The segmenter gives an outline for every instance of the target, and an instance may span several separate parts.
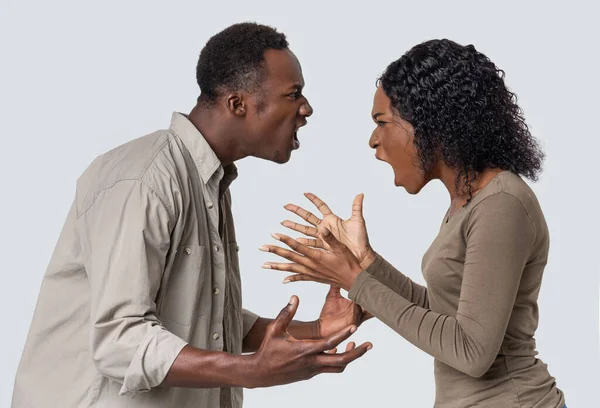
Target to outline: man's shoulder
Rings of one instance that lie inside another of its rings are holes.
[[[132,140],[114,148],[96,157],[77,180],[77,198],[79,213],[84,212],[94,201],[97,195],[122,181],[137,181],[148,184],[151,189],[158,189],[171,183],[158,183],[159,178],[168,179],[176,178],[177,167],[175,163],[173,144],[173,136],[169,130],[160,130]]]

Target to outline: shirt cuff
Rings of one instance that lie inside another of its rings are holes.
[[[375,258],[373,262],[365,269],[368,273],[374,276],[376,276],[378,271],[381,267],[384,262],[384,258],[379,254],[375,252]]]
[[[152,327],[143,339],[134,356],[129,366],[119,393],[121,395],[126,395],[135,394],[148,391],[155,387],[159,386],[165,379],[170,369],[180,352],[187,344],[184,340],[166,330],[164,327],[156,325]]]
[[[368,284],[369,280],[375,280],[375,278],[367,271],[370,267],[363,271],[358,275],[348,293],[349,299],[359,304],[358,298],[359,299],[361,293],[365,285]]]
[[[248,310],[244,309],[242,309],[243,321],[243,328],[242,339],[244,339],[252,328],[256,322],[259,318],[259,315],[256,314]]]

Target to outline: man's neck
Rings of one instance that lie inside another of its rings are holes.
[[[205,139],[224,167],[244,157],[240,148],[237,135],[238,131],[228,124],[228,120],[224,118],[214,109],[207,108],[197,104],[186,117],[195,126]]]

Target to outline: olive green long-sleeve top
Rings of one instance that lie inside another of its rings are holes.
[[[414,345],[433,356],[436,387],[435,408],[451,408],[482,406],[488,408],[562,408],[565,399],[543,362],[537,358],[534,335],[538,325],[538,297],[549,248],[549,233],[542,211],[534,193],[520,177],[510,172],[502,172],[475,195],[470,203],[450,218],[446,215],[437,236],[423,257],[422,268],[427,287],[415,283],[378,255],[374,263],[359,275],[349,293],[350,297]]]

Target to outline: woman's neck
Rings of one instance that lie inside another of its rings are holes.
[[[439,168],[439,178],[445,186],[450,195],[451,205],[451,209],[459,209],[464,206],[467,202],[489,183],[496,176],[504,170],[496,168],[492,169],[486,169],[481,172],[469,175],[469,183],[462,174],[459,180],[459,171],[444,165]]]

